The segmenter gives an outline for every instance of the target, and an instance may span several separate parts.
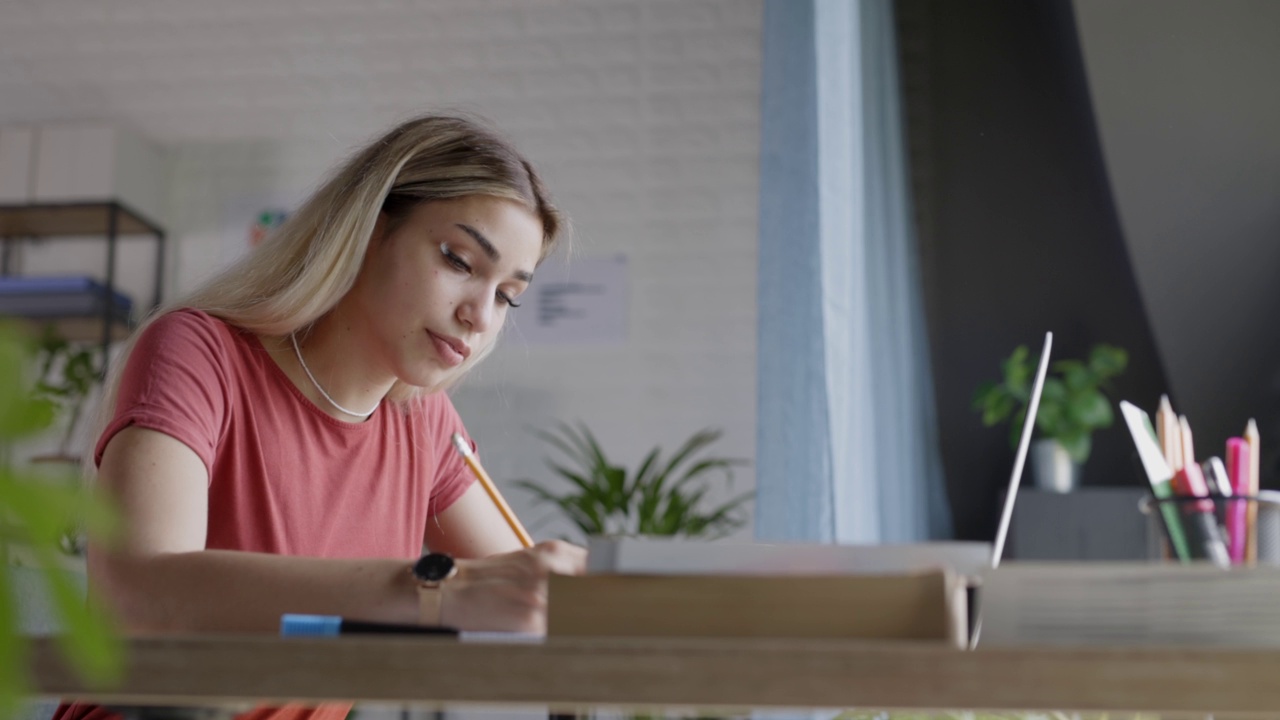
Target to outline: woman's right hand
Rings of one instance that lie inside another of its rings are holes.
[[[441,624],[466,630],[505,631],[535,633],[546,633],[547,581],[550,574],[579,575],[585,571],[586,549],[566,542],[553,540],[544,542],[523,550],[478,559],[457,561],[458,573],[442,584]]]

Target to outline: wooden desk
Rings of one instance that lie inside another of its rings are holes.
[[[564,707],[633,705],[738,709],[774,707],[889,708],[1267,713],[1280,713],[1280,651],[1117,649],[1035,649],[960,651],[931,645],[871,644],[844,641],[551,639],[544,644],[463,644],[449,639],[355,636],[329,640],[252,637],[144,639],[131,642],[128,675],[120,688],[88,692],[68,673],[49,640],[38,641],[32,661],[37,692],[51,697],[80,697],[125,704],[218,704],[248,700],[327,699],[406,702],[433,705],[462,703],[550,705]]]

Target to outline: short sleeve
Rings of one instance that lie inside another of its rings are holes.
[[[121,378],[113,417],[96,444],[94,465],[100,465],[104,451],[111,439],[124,428],[135,426],[162,432],[190,447],[201,459],[211,474],[216,450],[226,425],[229,391],[227,352],[230,330],[223,322],[198,311],[180,310],[161,316],[144,329],[127,359]]]
[[[461,419],[451,401],[445,393],[439,391],[423,398],[423,411],[426,415],[430,443],[436,450],[437,464],[428,507],[428,516],[433,517],[445,511],[469,489],[476,479],[452,443],[452,433],[459,432],[474,451],[475,446],[466,431]]]

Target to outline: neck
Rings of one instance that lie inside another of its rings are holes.
[[[326,413],[337,419],[349,422],[363,421],[362,414],[377,406],[394,384],[394,376],[373,369],[379,367],[371,350],[373,345],[353,331],[350,324],[341,322],[334,312],[315,322],[306,333],[295,335],[301,360],[296,356],[291,338],[287,337],[273,349],[273,357],[303,394]]]

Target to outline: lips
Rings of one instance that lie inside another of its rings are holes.
[[[456,366],[465,361],[470,354],[470,349],[466,343],[457,338],[439,335],[427,329],[428,334],[432,340],[438,355],[445,364],[451,367]]]

